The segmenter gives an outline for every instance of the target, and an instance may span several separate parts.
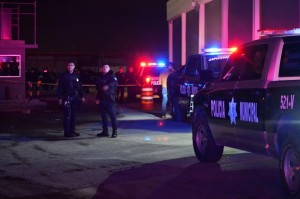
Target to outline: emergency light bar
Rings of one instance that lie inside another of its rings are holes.
[[[150,66],[148,67],[155,66],[160,67],[164,67],[167,65],[163,62],[151,62],[145,63],[147,62],[141,62],[140,65],[141,67],[145,67]]]
[[[288,29],[290,30],[284,29],[270,29],[258,30],[258,31],[260,35],[260,37],[264,37],[280,35],[299,35],[300,33],[300,28],[296,28],[292,29]]]
[[[231,48],[211,48],[201,49],[203,53],[217,53],[226,52],[230,52],[232,53],[236,51],[237,49],[237,47],[233,47]]]

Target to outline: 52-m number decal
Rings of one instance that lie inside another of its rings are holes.
[[[280,109],[286,110],[290,109],[290,110],[294,109],[294,107],[295,95],[281,95],[280,105]]]

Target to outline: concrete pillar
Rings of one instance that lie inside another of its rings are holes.
[[[170,20],[168,24],[169,36],[169,61],[172,62],[173,62],[173,20]]]
[[[201,48],[202,50],[205,46],[205,4],[200,4],[199,11],[199,46],[198,53],[201,53]]]
[[[12,24],[11,9],[9,9],[1,7],[0,13],[1,23],[1,40],[11,40],[12,38]]]
[[[258,30],[260,30],[260,0],[253,0],[253,13],[252,17],[253,15],[252,24],[253,22],[252,27],[252,40],[254,40],[259,39],[259,35]]]
[[[181,64],[184,65],[186,61],[186,13],[182,13],[181,16],[182,24],[182,28],[181,29],[182,33],[181,44],[182,42],[181,49],[182,47],[181,56]]]
[[[229,4],[229,0],[222,0],[221,5],[221,36],[222,34],[221,43],[221,47],[223,48],[227,48],[228,46],[228,14]]]

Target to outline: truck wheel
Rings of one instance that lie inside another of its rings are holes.
[[[200,162],[216,162],[220,160],[223,154],[223,151],[224,147],[222,146],[218,146],[216,145],[206,118],[204,110],[199,107],[196,107],[194,111],[192,124],[193,128],[193,133],[192,137],[193,141],[193,145],[194,151],[196,156]]]
[[[172,107],[171,106],[172,110],[172,119],[175,121],[180,122],[184,121],[185,118],[183,109],[182,108],[177,98],[173,98]]]
[[[289,140],[288,141],[284,143],[282,149],[280,159],[280,174],[284,185],[287,191],[290,195],[299,195],[300,185],[300,155],[298,145],[293,142]]]

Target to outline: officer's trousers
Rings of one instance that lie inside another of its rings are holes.
[[[76,115],[78,110],[78,106],[79,106],[78,100],[66,100],[64,101],[63,101],[64,119],[64,136],[66,137],[70,137],[75,136],[75,123]]]
[[[111,123],[113,130],[115,130],[117,129],[116,114],[116,109],[115,102],[109,99],[104,99],[106,100],[100,100],[99,107],[100,113],[102,120],[103,130],[107,130],[108,128],[108,121],[107,114],[110,117]]]
[[[162,88],[162,114],[164,114],[165,116],[167,107],[168,97],[167,88]]]

